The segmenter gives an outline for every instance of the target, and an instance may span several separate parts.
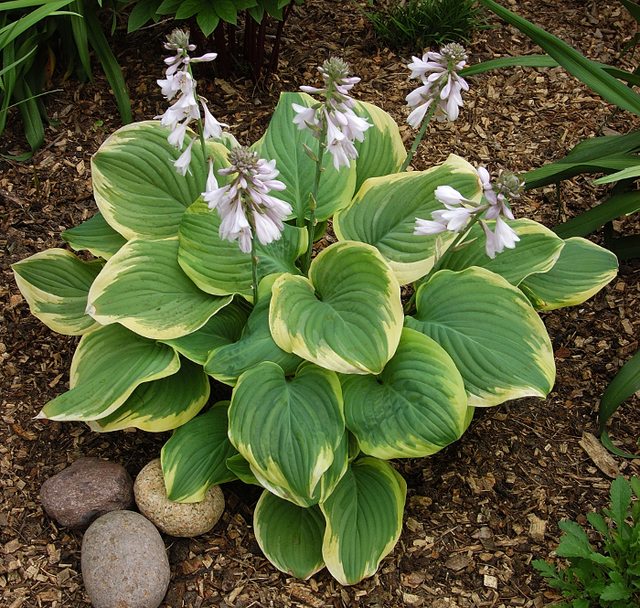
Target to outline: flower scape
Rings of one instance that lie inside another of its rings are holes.
[[[583,303],[616,276],[616,256],[581,237],[563,240],[536,221],[515,217],[509,205],[524,187],[521,178],[503,170],[493,183],[487,170],[454,155],[426,171],[406,171],[430,119],[456,121],[469,86],[460,73],[469,58],[457,43],[413,59],[408,69],[422,84],[407,97],[410,126],[420,131],[408,155],[394,119],[375,105],[353,99],[349,93],[358,82],[342,59],[330,58],[319,69],[323,85],[282,94],[264,137],[246,149],[213,116],[198,91],[191,64],[215,60],[214,53],[191,59],[195,47],[180,30],[169,38],[166,78],[157,82],[171,105],[161,117],[125,126],[108,137],[92,160],[93,189],[100,213],[62,235],[73,250],[87,250],[96,258],[88,263],[66,249],[48,249],[14,265],[15,278],[34,315],[60,334],[82,336],[72,362],[70,389],[42,407],[40,419],[85,421],[97,433],[136,427],[149,432],[175,431],[162,449],[161,460],[168,498],[180,502],[200,502],[212,485],[238,480],[263,488],[254,513],[254,532],[261,549],[275,567],[304,580],[325,567],[340,584],[351,585],[375,574],[382,559],[394,548],[401,531],[407,484],[389,459],[427,457],[461,438],[478,408],[491,407],[522,396],[546,397],[554,385],[555,367],[551,341],[537,312]],[[212,380],[233,387],[231,400],[208,404]],[[321,237],[330,219],[337,241],[313,256],[313,243]],[[401,286],[413,294],[402,301]]]

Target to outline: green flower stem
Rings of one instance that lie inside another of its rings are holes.
[[[253,228],[252,229],[251,254],[252,270],[253,292],[253,304],[255,308],[258,302],[258,275],[257,270],[258,258],[256,254],[255,247],[255,241],[256,237]]]
[[[318,156],[316,163],[316,169],[313,188],[309,203],[310,213],[308,228],[308,247],[303,259],[302,269],[305,276],[308,275],[311,260],[315,231],[315,214],[319,188],[319,184],[322,171],[322,165],[325,148],[323,143],[326,138],[327,127],[324,123],[320,134]]]
[[[404,306],[403,309],[406,315],[412,308],[415,301],[418,288],[424,283],[440,269],[443,263],[454,249],[468,236],[473,225],[479,221],[481,215],[488,209],[489,205],[483,205],[477,209],[471,218],[464,231],[459,233],[452,243],[442,255],[434,264],[430,271],[423,277],[414,282],[414,291],[410,298]]]
[[[400,170],[400,174],[405,171],[410,163],[414,154],[418,147],[429,123],[435,112],[439,101],[439,94],[434,99],[432,104],[424,120],[420,130]]]

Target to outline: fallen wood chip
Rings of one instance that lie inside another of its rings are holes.
[[[445,563],[445,566],[450,569],[454,571],[458,571],[463,569],[467,567],[471,563],[472,559],[467,555],[459,554],[449,558]]]
[[[532,539],[537,542],[542,542],[544,539],[546,528],[547,522],[543,520],[534,514],[530,514],[526,517],[528,517],[530,524],[529,533]]]
[[[617,462],[614,458],[593,434],[584,431],[579,444],[584,450],[598,468],[607,476],[611,478],[616,478],[619,473],[619,467]]]

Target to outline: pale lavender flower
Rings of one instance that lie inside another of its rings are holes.
[[[293,212],[290,204],[269,194],[271,190],[281,191],[286,188],[285,184],[275,178],[280,174],[275,168],[276,160],[267,161],[258,157],[257,153],[243,147],[238,147],[229,152],[230,167],[219,170],[218,174],[225,175],[237,174],[235,180],[230,184],[220,188],[214,180],[207,180],[207,191],[202,194],[210,209],[217,209],[221,219],[219,231],[220,238],[232,241],[238,240],[239,247],[245,254],[250,252],[254,233],[263,246],[280,238],[284,227],[283,221]]]
[[[333,156],[333,163],[336,170],[343,166],[350,166],[350,161],[358,157],[358,152],[353,144],[355,140],[362,142],[364,138],[364,132],[373,125],[367,119],[358,117],[353,110],[355,102],[348,94],[350,90],[360,79],[356,77],[349,77],[349,66],[343,60],[333,57],[318,68],[324,79],[325,86],[320,88],[303,85],[299,88],[305,93],[324,95],[324,101],[309,108],[295,103],[292,106],[296,115],[293,119],[299,130],[309,129],[316,138],[320,139],[323,127],[326,134],[326,141],[321,142]]]
[[[189,166],[191,161],[191,155],[192,147],[196,139],[197,138],[192,138],[190,143],[178,159],[174,163],[177,172],[186,177],[187,172],[191,173]]]
[[[486,244],[485,249],[488,256],[494,260],[496,253],[501,253],[505,247],[511,249],[515,248],[516,242],[520,240],[514,229],[509,226],[506,222],[498,216],[495,221],[494,231],[492,232],[484,220],[479,220],[486,237]]]
[[[412,63],[408,64],[408,68],[412,70],[410,78],[420,78],[423,84],[407,96],[406,100],[412,111],[407,121],[410,126],[418,128],[422,122],[429,108],[437,97],[438,107],[434,115],[437,120],[455,121],[459,114],[459,109],[463,104],[461,90],[468,90],[468,83],[456,73],[466,65],[467,56],[463,47],[456,43],[450,43],[442,48],[440,53],[428,52],[421,59],[414,56]]]

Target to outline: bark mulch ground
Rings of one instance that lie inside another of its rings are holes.
[[[347,589],[337,585],[325,570],[306,582],[293,579],[271,567],[257,545],[250,526],[258,492],[237,482],[224,486],[227,510],[212,532],[193,540],[167,538],[173,578],[163,607],[369,607],[424,606],[437,608],[522,606],[539,608],[559,599],[530,566],[533,558],[554,558],[559,536],[558,521],[568,517],[586,524],[586,513],[605,507],[611,479],[600,470],[582,446],[584,432],[597,434],[597,408],[603,389],[637,349],[640,332],[640,263],[623,262],[618,278],[582,306],[542,314],[554,344],[558,372],[556,386],[546,400],[522,399],[478,413],[463,439],[430,458],[394,462],[409,484],[404,528],[397,547],[382,563],[377,575]],[[28,163],[0,160],[0,262],[2,266],[0,346],[0,605],[13,608],[89,606],[82,584],[79,561],[82,533],[60,529],[42,512],[37,493],[45,480],[82,456],[96,456],[122,463],[134,478],[143,465],[157,456],[168,434],[153,435],[134,430],[100,435],[83,425],[32,419],[43,405],[66,389],[70,362],[78,339],[56,335],[31,315],[14,282],[10,265],[45,248],[64,246],[59,232],[82,222],[96,211],[91,188],[90,158],[105,138],[121,125],[108,84],[96,65],[95,83],[61,80],[61,70],[53,75],[53,86],[64,90],[47,97],[47,107],[58,124],[48,127],[45,145]],[[472,78],[460,118],[454,123],[432,124],[413,164],[417,170],[432,166],[453,152],[490,168],[526,171],[562,157],[579,141],[594,136],[613,108],[561,69],[510,68]],[[388,49],[379,45],[367,20],[353,3],[310,0],[294,9],[285,29],[279,73],[255,87],[240,64],[226,80],[207,72],[199,84],[218,117],[242,143],[250,144],[261,136],[280,93],[317,80],[316,66],[331,55],[344,55],[362,81],[354,96],[379,105],[405,125],[404,97],[413,88],[405,64],[423,49]],[[630,62],[616,58],[635,31],[635,24],[618,4],[563,0],[508,1],[511,7],[592,58],[633,69]],[[126,76],[136,119],[149,119],[164,111],[164,102],[155,81],[163,72],[161,43],[173,25],[168,21],[128,36],[122,21],[112,42]],[[555,187],[529,192],[513,205],[517,217],[529,216],[551,227],[603,201],[608,188],[593,185],[593,177],[580,177],[562,183],[562,206],[557,207]],[[497,27],[476,33],[468,47],[471,64],[496,57],[537,52],[519,30],[493,22]],[[638,397],[631,398],[612,421],[611,435],[624,449],[634,451],[640,431]],[[26,149],[18,117],[12,110],[0,152],[16,154]],[[639,127],[637,118],[620,111],[608,124],[605,133],[626,133]],[[614,474],[640,475],[640,465],[615,458]],[[622,235],[640,231],[633,217],[619,219],[613,227]],[[409,146],[414,132],[404,125],[401,130]]]

